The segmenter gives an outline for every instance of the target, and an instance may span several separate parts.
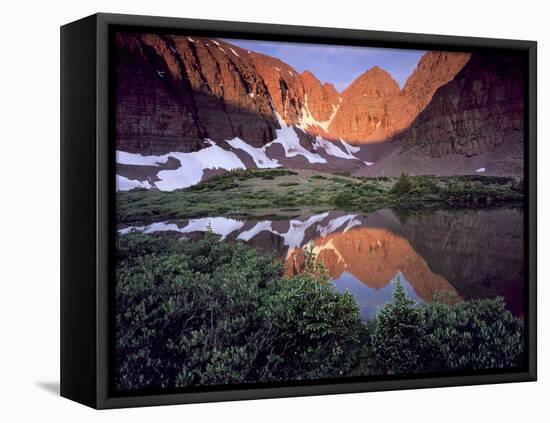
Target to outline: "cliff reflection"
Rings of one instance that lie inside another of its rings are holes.
[[[228,242],[245,242],[252,247],[274,254],[284,262],[284,271],[288,276],[304,271],[305,248],[312,248],[317,260],[325,266],[336,288],[341,291],[348,290],[356,297],[364,317],[369,319],[378,307],[391,300],[392,285],[399,278],[413,299],[430,302],[437,291],[446,291],[464,299],[504,297],[507,308],[519,317],[523,312],[524,283],[523,210],[506,208],[477,210],[432,210],[403,214],[385,208],[369,214],[332,211],[288,220],[243,221],[224,217],[206,217],[176,222],[155,222],[144,226],[119,228],[119,234],[137,231],[162,236],[171,236],[190,239],[202,236],[209,229]]]
[[[430,270],[426,262],[412,247],[406,239],[387,230],[378,228],[360,227],[344,232],[336,232],[324,237],[319,237],[310,241],[309,247],[316,257],[317,263],[322,263],[330,275],[336,287],[341,288],[338,284],[346,284],[352,293],[354,291],[364,297],[368,292],[372,297],[380,289],[388,292],[380,297],[386,302],[391,298],[391,289],[387,289],[398,277],[409,288],[411,296],[426,301],[431,301],[437,291],[445,291],[456,294],[456,290],[446,279]],[[305,263],[305,248],[294,248],[289,251],[285,261],[285,274],[291,276],[304,271]],[[372,289],[364,292],[358,287],[352,284],[353,279]]]

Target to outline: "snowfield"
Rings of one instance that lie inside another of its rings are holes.
[[[127,191],[136,188],[140,188],[149,189],[152,187],[148,180],[142,181],[130,179],[116,174],[116,187],[117,191]]]
[[[266,145],[264,148],[276,144],[278,144],[282,146],[285,152],[286,157],[295,157],[300,155],[306,158],[311,163],[328,163],[325,159],[317,154],[311,152],[301,146],[298,136],[293,127],[285,126],[280,129],[276,129],[277,138]]]
[[[146,165],[153,166],[167,162],[168,158],[172,157],[180,161],[181,165],[179,168],[172,170],[162,170],[157,173],[158,181],[154,182],[154,186],[163,191],[170,191],[194,185],[200,182],[206,169],[222,169],[226,170],[239,169],[245,169],[245,166],[235,153],[223,149],[210,140],[205,141],[211,145],[196,152],[189,153],[173,152],[160,156],[144,156],[132,153],[117,152],[117,162],[121,164]],[[133,187],[127,178],[119,176],[117,179],[117,191],[125,191],[142,186],[135,183],[143,184],[148,183],[151,189],[151,185],[148,181],[142,182],[136,180]]]
[[[162,155],[152,155],[148,156],[121,151],[116,151],[116,162],[123,165],[138,166],[159,167],[155,179],[141,180],[130,179],[121,175],[117,175],[116,184],[117,191],[126,191],[136,188],[143,188],[147,189],[156,188],[162,191],[171,191],[188,187],[198,183],[203,179],[205,170],[223,170],[246,169],[245,165],[236,153],[224,148],[207,138],[204,142],[209,145],[198,151],[189,153],[177,152],[172,152]],[[359,147],[354,147],[341,140],[337,143],[326,140],[320,136],[316,137],[312,146],[314,151],[310,151],[301,145],[296,127],[286,125],[281,117],[275,111],[275,115],[279,121],[281,128],[276,130],[276,139],[261,147],[254,147],[238,137],[224,142],[234,150],[240,150],[250,156],[256,168],[265,169],[282,167],[277,159],[270,158],[267,153],[269,148],[274,145],[281,145],[287,158],[302,156],[311,164],[326,164],[328,159],[317,153],[324,150],[327,155],[346,160],[360,160],[353,154],[359,151]],[[177,169],[163,169],[161,165],[166,165],[171,157],[181,163]],[[369,166],[374,163],[368,162],[362,162]]]
[[[250,145],[241,139],[237,137],[231,140],[225,140],[231,147],[245,151],[253,160],[255,164],[258,168],[274,168],[281,167],[277,160],[271,159],[267,156],[265,147],[259,148],[254,147]]]
[[[340,106],[340,104],[336,105],[332,105],[332,113],[328,120],[324,121],[319,121],[314,118],[310,111],[308,107],[307,99],[307,95],[305,95],[305,105],[301,111],[302,115],[300,119],[300,126],[305,129],[316,126],[322,128],[327,133],[330,125]]]
[[[360,151],[360,147],[356,147],[351,145],[346,142],[341,138],[340,137],[340,142],[344,147],[349,154],[351,154],[356,153]]]
[[[164,164],[168,161],[168,156],[144,156],[140,154],[136,153],[129,153],[121,151],[116,151],[116,162],[120,164],[130,165],[153,166],[157,166],[160,164]]]
[[[331,142],[326,140],[319,136],[317,136],[315,142],[313,146],[315,150],[321,149],[321,148],[325,150],[327,154],[337,157],[349,160],[360,160],[348,152],[343,151],[335,144]]]

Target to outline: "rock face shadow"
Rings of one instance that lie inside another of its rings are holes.
[[[57,381],[50,381],[48,382],[37,382],[36,385],[42,389],[53,395],[58,396],[60,395],[60,383]]]

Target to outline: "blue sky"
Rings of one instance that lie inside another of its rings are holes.
[[[379,48],[325,45],[247,40],[227,39],[226,41],[244,48],[276,57],[295,68],[299,73],[309,69],[322,83],[329,82],[334,84],[337,90],[342,91],[355,79],[373,66],[377,65],[391,74],[402,88],[416,66],[424,51]]]

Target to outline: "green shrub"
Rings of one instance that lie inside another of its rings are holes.
[[[296,194],[286,193],[288,194],[278,195],[273,198],[272,203],[277,206],[287,206],[296,204],[298,198],[294,195]]]
[[[297,175],[297,173],[286,169],[270,169],[266,170],[258,169],[234,169],[201,181],[197,184],[184,189],[187,191],[226,190],[237,187],[239,182],[245,181],[251,179],[258,178],[272,180],[278,177],[282,176]]]
[[[260,253],[240,243],[218,242],[213,234],[207,233],[203,240],[193,242],[170,240],[135,234],[120,237],[117,241],[115,382],[118,389],[123,390],[269,381],[304,378],[319,378],[345,375],[354,367],[359,358],[363,330],[357,305],[352,296],[338,294],[329,283],[320,280],[312,273],[293,278],[282,278],[281,264],[270,255]]]
[[[333,199],[333,203],[338,207],[347,207],[351,205],[354,196],[353,195],[350,191],[343,191],[334,196]]]
[[[523,325],[521,320],[516,318],[505,308],[505,304],[502,298],[492,299],[472,300],[451,305],[438,301],[425,306],[426,324],[426,345],[429,351],[430,361],[425,361],[422,366],[425,370],[436,371],[499,368],[511,368],[523,366]]]
[[[465,301],[448,304],[437,298],[432,304],[418,304],[407,298],[404,288],[398,283],[394,293],[394,301],[384,306],[371,324],[372,334],[366,359],[372,372],[379,374],[398,374],[500,368],[517,368],[523,364],[523,325],[521,320],[515,317],[506,309],[502,298]]]
[[[412,183],[409,176],[405,173],[403,172],[398,179],[394,184],[391,189],[390,192],[394,194],[404,194],[410,192],[412,188]]]
[[[424,310],[413,301],[409,299],[402,284],[398,282],[393,294],[393,302],[386,304],[377,315],[373,328],[371,339],[370,351],[372,355],[372,363],[376,373],[387,374],[404,374],[419,371],[419,364],[423,359],[422,355],[425,349],[425,321]]]
[[[118,389],[125,391],[147,388],[160,388],[326,378],[369,374],[373,375],[520,367],[523,363],[523,324],[505,309],[502,299],[461,301],[450,304],[438,298],[432,304],[419,304],[408,298],[402,285],[398,283],[394,292],[393,302],[386,304],[368,326],[361,322],[358,305],[351,294],[336,292],[324,268],[317,263],[311,250],[305,250],[305,272],[291,278],[283,277],[281,263],[272,256],[255,250],[243,244],[219,241],[213,233],[207,232],[203,239],[196,241],[181,241],[138,234],[131,234],[117,238],[115,325],[116,336],[115,357],[115,384]]]
[[[341,177],[335,176],[337,177],[332,177],[330,180],[333,182],[341,184],[345,184],[350,182],[349,180]]]

